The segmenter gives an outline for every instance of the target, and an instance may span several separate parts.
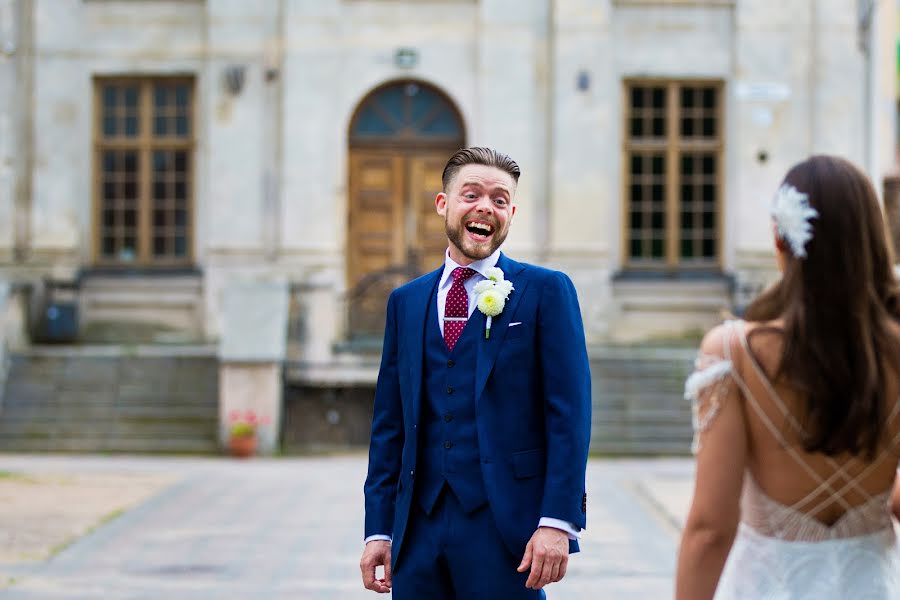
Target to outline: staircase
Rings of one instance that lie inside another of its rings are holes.
[[[126,351],[120,347],[34,348],[28,354],[12,356],[5,392],[0,397],[0,451],[60,452],[207,453],[218,452],[218,362],[212,350],[204,348],[174,356],[171,349],[165,357],[153,352]]]
[[[591,451],[595,453],[625,455],[689,454],[693,435],[691,405],[683,398],[684,382],[692,368],[697,347],[612,347],[594,348],[590,353],[591,360],[593,405]]]

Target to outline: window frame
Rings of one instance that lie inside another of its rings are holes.
[[[723,263],[725,222],[724,205],[725,161],[725,81],[712,78],[654,78],[630,77],[622,79],[621,96],[622,115],[621,122],[621,140],[620,247],[622,268],[629,271],[702,272],[721,271]],[[715,153],[717,164],[715,177],[716,193],[715,201],[716,225],[715,259],[705,261],[682,260],[680,246],[681,241],[680,212],[681,205],[680,190],[681,186],[680,159],[682,155],[698,152]],[[636,260],[631,257],[630,190],[632,152],[661,151],[665,156],[665,189],[664,193],[665,235],[663,242],[663,259],[658,261],[642,259]],[[629,131],[632,112],[630,92],[635,88],[663,87],[666,94],[666,127],[664,140],[634,139]],[[682,111],[680,93],[682,89],[691,87],[710,87],[716,90],[715,116],[717,127],[715,139],[694,139],[682,137],[680,130]]]
[[[97,267],[115,269],[168,270],[174,268],[192,267],[195,263],[196,203],[195,193],[197,173],[195,151],[197,144],[197,80],[193,74],[176,74],[172,75],[143,75],[97,76],[92,77],[93,94],[92,157],[92,207],[91,234],[92,262]],[[103,153],[109,150],[134,150],[137,154],[137,199],[136,256],[131,262],[103,256]],[[187,174],[185,208],[186,213],[185,236],[186,251],[183,257],[154,258],[152,245],[155,228],[153,224],[153,152],[160,151],[185,151],[187,155]],[[104,106],[102,93],[105,85],[136,85],[138,89],[138,136],[130,138],[109,139],[103,133]],[[189,133],[187,137],[158,136],[153,133],[154,106],[153,93],[156,85],[161,83],[171,85],[186,84],[189,89],[188,119]]]

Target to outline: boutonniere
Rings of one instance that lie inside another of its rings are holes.
[[[489,339],[492,320],[493,317],[499,315],[503,310],[510,293],[515,289],[510,281],[504,279],[504,272],[499,267],[491,267],[486,272],[487,279],[476,284],[474,291],[477,295],[477,307],[486,316],[485,339]]]

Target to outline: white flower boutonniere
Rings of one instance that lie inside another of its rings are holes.
[[[474,291],[477,295],[477,307],[486,317],[485,339],[489,339],[492,319],[503,311],[507,299],[514,288],[512,283],[504,278],[503,272],[500,268],[492,267],[486,271],[487,279],[476,284]]]

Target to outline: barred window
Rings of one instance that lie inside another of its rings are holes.
[[[95,80],[95,224],[95,254],[98,264],[146,266],[174,266],[188,264],[192,258],[192,196],[194,131],[192,78],[99,78]]]
[[[721,83],[714,82],[641,81],[626,81],[625,132],[625,256],[628,267],[667,268],[715,267],[719,264],[721,231],[722,131],[723,127]]]

